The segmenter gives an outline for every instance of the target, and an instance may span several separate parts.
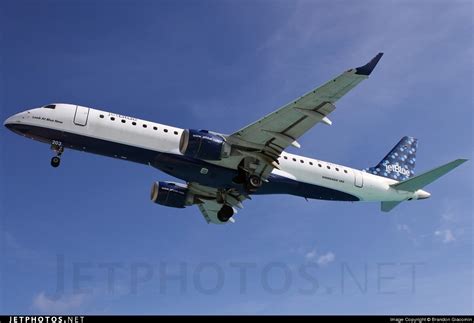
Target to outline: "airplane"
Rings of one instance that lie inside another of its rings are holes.
[[[427,199],[430,195],[424,187],[468,160],[458,159],[419,175],[414,174],[417,146],[417,139],[407,136],[403,137],[389,153],[375,166],[362,170],[289,153],[284,150],[290,146],[300,148],[299,138],[317,124],[331,125],[332,121],[328,117],[335,108],[335,102],[364,80],[368,78],[384,53],[378,53],[371,61],[360,67],[349,69],[330,81],[249,125],[229,135],[202,129],[183,129],[110,112],[72,104],[51,104],[21,112],[10,117],[3,123],[7,128],[18,134],[50,145],[55,154],[51,160],[51,166],[58,167],[64,150],[68,148],[148,165],[184,181],[180,183],[165,181],[154,182],[151,191],[151,201],[167,207],[182,208],[196,204],[207,223],[222,224],[235,221],[235,215],[243,206],[244,201],[256,195],[269,194],[288,194],[311,199],[342,201],[381,201],[381,210],[387,213],[403,201]]]

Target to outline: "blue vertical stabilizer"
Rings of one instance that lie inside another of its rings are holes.
[[[414,171],[416,158],[417,142],[416,138],[405,136],[398,143],[376,166],[365,169],[366,172],[400,181],[403,181],[408,179],[414,175]]]

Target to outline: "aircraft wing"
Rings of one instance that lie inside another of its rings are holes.
[[[254,151],[258,151],[258,158],[275,167],[279,156],[284,149],[291,145],[300,148],[297,139],[318,123],[322,122],[330,125],[331,123],[327,116],[335,109],[334,103],[369,76],[384,53],[379,53],[366,65],[348,70],[325,84],[319,87],[255,122],[243,128],[229,136],[227,140],[237,146],[240,146],[244,151],[247,147]]]
[[[218,218],[217,214],[221,209],[224,204],[230,206],[234,211],[234,216],[237,212],[237,209],[243,208],[242,202],[249,197],[235,190],[224,190],[206,186],[194,182],[188,184],[189,191],[197,196],[198,196],[200,201],[197,205],[207,223],[224,224]],[[234,218],[230,217],[229,222],[234,222]]]

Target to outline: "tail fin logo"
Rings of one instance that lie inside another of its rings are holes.
[[[387,173],[395,172],[399,174],[401,174],[408,177],[410,176],[410,172],[409,170],[404,168],[397,164],[393,165],[389,164],[384,166]]]
[[[416,138],[404,136],[397,144],[377,165],[366,169],[366,171],[376,175],[400,181],[406,180],[414,175],[414,171],[416,158],[417,142]]]

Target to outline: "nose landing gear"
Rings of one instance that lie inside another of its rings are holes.
[[[55,168],[59,166],[60,164],[60,159],[61,161],[60,157],[56,156],[55,156],[51,158],[51,166]]]
[[[64,150],[64,148],[61,142],[57,141],[53,141],[51,145],[51,149],[56,153],[56,156],[52,157],[51,160],[51,166],[55,168],[59,166],[60,164],[61,158],[60,158]]]

